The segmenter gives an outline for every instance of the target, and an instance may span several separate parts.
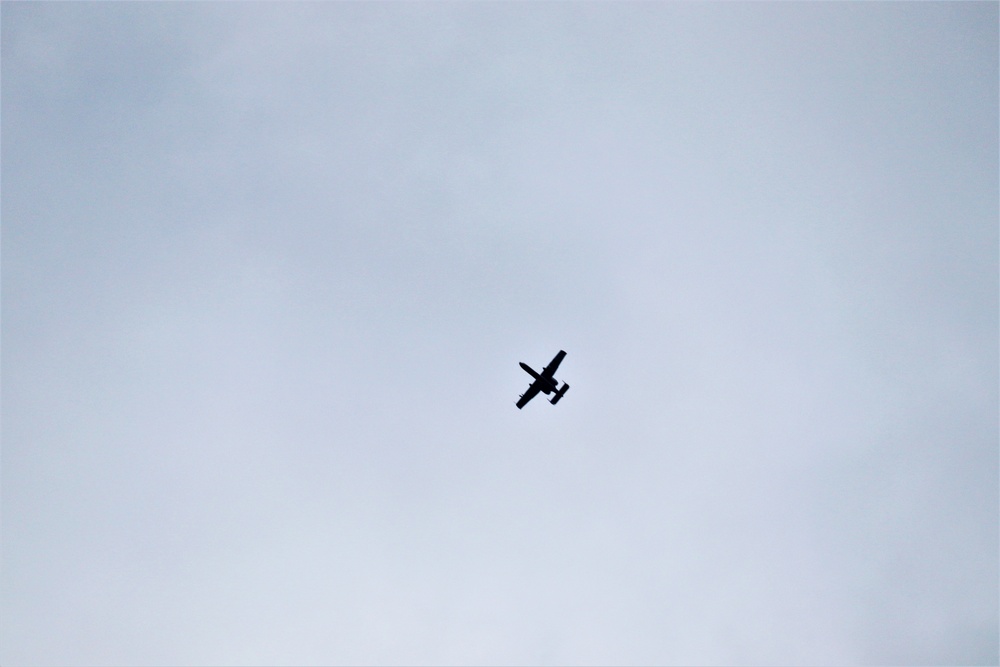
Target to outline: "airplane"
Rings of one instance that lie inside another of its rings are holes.
[[[570,386],[564,382],[562,387],[557,389],[559,383],[553,376],[567,352],[560,350],[540,374],[523,362],[520,362],[520,366],[535,379],[527,390],[519,399],[516,404],[518,409],[522,408],[535,396],[540,392],[547,395],[554,392],[555,396],[549,402],[554,405],[561,399]]]

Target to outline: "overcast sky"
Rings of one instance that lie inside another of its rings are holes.
[[[2,4],[2,599],[0,660],[4,665],[367,664],[997,664],[998,621],[998,3],[778,3]],[[556,407],[540,396],[519,412],[513,405],[530,381],[517,362],[542,368],[560,348],[568,353],[557,375],[573,387]]]

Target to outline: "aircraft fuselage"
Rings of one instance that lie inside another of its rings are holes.
[[[556,390],[558,386],[558,382],[552,377],[547,378],[542,376],[524,362],[519,362],[522,369],[529,373],[537,381],[539,381],[539,388],[541,392],[547,395]]]

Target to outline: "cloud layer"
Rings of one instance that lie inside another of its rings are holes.
[[[817,5],[503,4],[4,4],[3,10],[3,479],[2,660],[3,664],[989,664],[998,660],[998,330],[997,7],[994,3]],[[516,362],[543,366],[559,348],[569,351],[560,375],[574,387],[556,409],[538,399],[520,412],[512,405],[528,383]]]

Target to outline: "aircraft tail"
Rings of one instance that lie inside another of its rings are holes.
[[[565,382],[562,387],[556,391],[554,397],[549,402],[554,405],[559,402],[570,386]]]

